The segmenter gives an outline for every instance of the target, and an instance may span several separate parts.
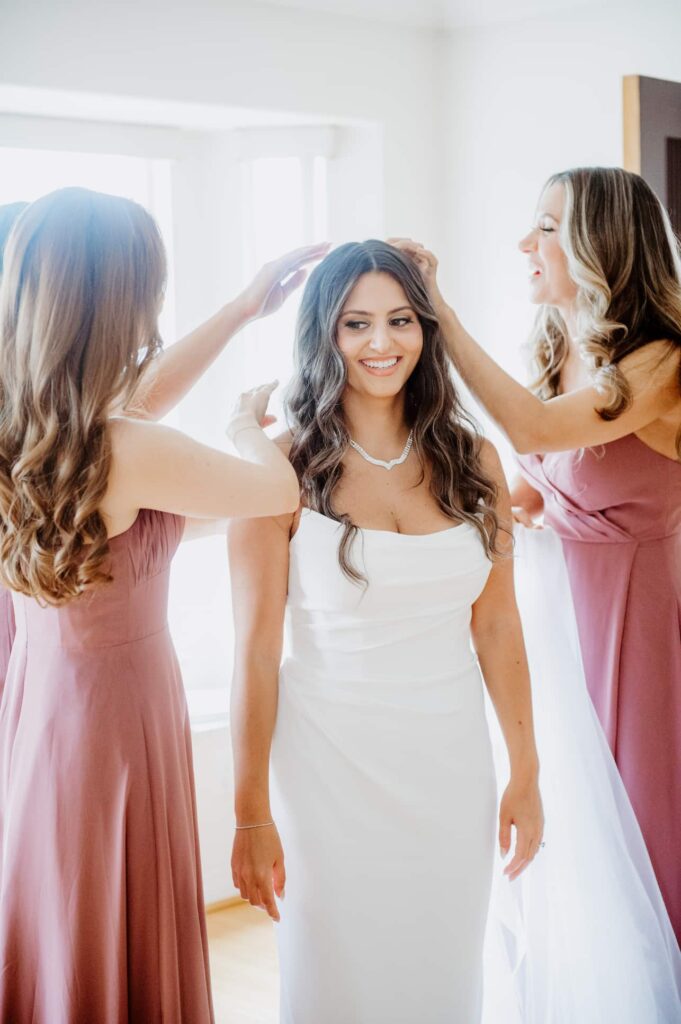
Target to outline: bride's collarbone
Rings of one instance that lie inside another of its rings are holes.
[[[420,534],[433,533],[454,525],[450,519],[443,515],[425,482],[399,480],[371,481],[365,478],[361,481],[343,481],[336,490],[333,499],[335,508],[343,514],[347,514],[352,522],[367,529],[409,534]]]

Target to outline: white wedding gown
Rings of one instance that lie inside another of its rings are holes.
[[[507,882],[497,850],[497,794],[508,776],[498,726],[490,715],[493,759],[481,677],[469,641],[470,608],[484,587],[490,567],[476,530],[468,524],[421,537],[363,529],[352,546],[352,559],[370,580],[365,590],[345,579],[338,562],[339,523],[307,510],[291,543],[287,621],[287,655],[281,669],[278,713],[272,752],[272,800],[284,850],[287,880],[277,933],[281,973],[281,1024],[481,1024],[674,1024],[681,1021],[681,958],[635,818],[586,691],[569,588],[559,540],[548,531],[519,533],[516,552],[518,595],[530,665],[546,827],[546,847],[516,883]],[[494,881],[487,935],[485,931],[493,875]]]
[[[352,557],[370,581],[365,589],[346,579],[338,563],[339,523],[306,509],[290,546],[287,655],[281,670],[279,704],[272,754],[274,812],[283,844],[287,879],[278,932],[282,1024],[473,1024],[481,1018],[482,954],[496,836],[496,786],[481,675],[468,638],[471,609],[491,570],[476,529],[468,524],[419,537],[364,529],[352,547]]]

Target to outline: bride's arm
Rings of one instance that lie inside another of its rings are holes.
[[[471,632],[484,680],[495,708],[509,754],[511,777],[501,802],[499,837],[501,851],[504,856],[511,844],[511,825],[516,826],[516,843],[514,856],[504,872],[514,879],[536,855],[543,833],[543,816],[538,786],[539,765],[534,735],[530,680],[519,614],[515,600],[511,536],[506,531],[511,529],[511,507],[508,489],[497,453],[489,441],[483,444],[483,464],[488,475],[492,477],[498,489],[497,512],[502,528],[497,536],[500,555],[495,560],[484,590],[473,606]]]
[[[233,845],[232,866],[233,881],[244,899],[265,909],[274,921],[280,920],[274,896],[282,896],[285,882],[284,857],[276,825],[272,821],[269,793],[269,757],[278,701],[278,678],[282,652],[284,616],[287,592],[289,539],[292,520],[291,515],[269,519],[231,521],[228,531],[231,583],[235,629],[235,654],[231,701],[231,722],[235,783],[236,826],[263,826],[252,828],[237,828]]]
[[[314,245],[297,249],[265,265],[242,293],[193,331],[164,351],[152,363],[124,412],[142,418],[153,420],[161,419],[186,395],[222,352],[232,337],[251,321],[275,313],[306,278],[305,266],[322,258],[328,250],[328,245]]]

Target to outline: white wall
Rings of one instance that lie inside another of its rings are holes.
[[[527,301],[527,282],[524,259],[515,247],[530,225],[541,186],[550,173],[578,165],[622,165],[622,76],[635,74],[681,81],[681,3],[652,0],[634,4],[620,4],[545,18],[457,32],[450,41],[443,82],[447,101],[444,136],[447,142],[445,215],[449,238],[443,257],[442,279],[468,327],[510,370],[524,378],[524,362],[519,352],[534,313]]]
[[[311,114],[325,118],[378,121],[384,128],[386,230],[390,232],[426,232],[441,241],[439,212],[442,165],[434,156],[438,151],[435,88],[439,39],[434,31],[383,25],[228,0],[168,0],[163,4],[150,0],[122,0],[116,3],[98,3],[87,0],[24,0],[4,6],[0,14],[0,82],[21,86],[69,90]]]

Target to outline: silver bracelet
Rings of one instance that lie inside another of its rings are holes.
[[[275,824],[273,820],[263,823],[247,825],[235,825],[235,830],[255,829],[260,828],[271,826]]]
[[[225,431],[230,440],[234,441],[235,436],[242,431],[248,429],[256,429],[261,431],[262,429],[254,417],[251,413],[240,413],[232,418]]]

